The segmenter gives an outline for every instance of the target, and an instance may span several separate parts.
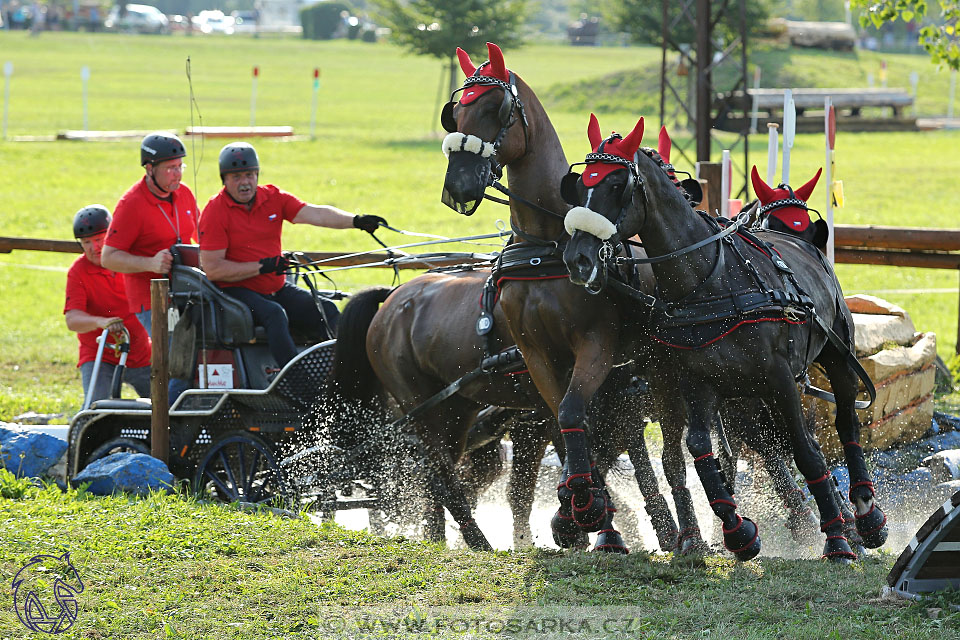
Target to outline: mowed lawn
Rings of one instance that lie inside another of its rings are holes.
[[[349,211],[381,214],[399,228],[449,237],[495,231],[495,222],[508,216],[505,207],[486,202],[471,219],[456,215],[439,202],[445,166],[436,119],[437,101],[446,97],[446,80],[439,60],[412,56],[391,45],[356,42],[312,42],[291,38],[144,37],[103,34],[46,33],[33,40],[23,33],[0,32],[0,62],[12,61],[7,141],[0,142],[0,214],[4,235],[69,239],[73,212],[95,201],[110,207],[141,174],[137,139],[118,142],[25,141],[83,127],[81,67],[89,67],[88,111],[91,130],[183,130],[190,125],[247,126],[251,118],[252,67],[259,66],[256,101],[256,125],[292,125],[295,139],[254,139],[262,162],[261,183],[274,183],[309,201],[334,204]],[[75,365],[76,342],[61,319],[65,273],[73,255],[18,251],[0,258],[0,421],[27,410],[73,413],[82,397]],[[939,227],[960,227],[951,195],[960,165],[960,132],[861,134],[840,132],[837,139],[837,174],[844,182],[847,207],[836,214],[839,223]],[[919,330],[937,331],[941,356],[953,354],[957,328],[957,273],[946,271],[839,265],[838,272],[846,292],[872,292],[907,308]],[[560,45],[535,44],[506,54],[507,64],[538,91],[555,95],[566,85],[623,71],[644,73],[660,64],[658,48],[572,48]],[[287,226],[283,244],[289,249],[362,251],[378,248],[364,233]],[[220,188],[215,159],[224,139],[189,140],[186,181],[202,204]],[[572,163],[588,152],[585,131],[590,108],[569,106],[545,103]],[[794,183],[805,181],[824,163],[822,135],[797,135],[792,162]],[[340,287],[351,291],[370,284],[389,284],[393,274],[379,268],[330,273]],[[601,117],[603,128],[625,130],[645,115],[648,132],[656,132],[658,114],[608,110]],[[947,91],[946,75],[924,66],[924,105],[939,108]],[[862,86],[877,57],[868,54],[836,66],[852,86]],[[826,66],[825,56],[794,53],[785,57],[792,70]],[[309,139],[315,67],[321,69],[315,140]],[[766,137],[751,138],[751,157],[765,175]],[[901,69],[924,63],[923,57],[903,57],[901,66],[890,65],[892,83]],[[384,231],[378,235],[390,245],[417,239]],[[823,186],[814,191],[813,206],[823,209]],[[637,103],[656,103],[654,86]],[[796,71],[789,77],[810,78]]]

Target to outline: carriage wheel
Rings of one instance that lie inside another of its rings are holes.
[[[114,453],[137,453],[150,454],[150,448],[148,443],[144,441],[128,438],[118,437],[110,440],[98,447],[88,456],[81,469],[87,466],[94,461],[104,458]]]
[[[194,481],[195,490],[202,496],[225,502],[241,501],[258,504],[270,502],[276,497],[289,497],[289,489],[285,477],[268,445],[260,438],[243,433],[238,433],[219,440],[212,445],[198,466]]]

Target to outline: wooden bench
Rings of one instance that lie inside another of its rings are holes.
[[[792,90],[797,116],[797,132],[823,132],[823,115],[824,99],[829,95],[837,113],[837,128],[846,131],[900,130],[916,130],[916,118],[905,116],[905,109],[913,105],[913,97],[903,89],[887,88],[857,88],[853,89],[831,88],[801,88]],[[740,131],[748,127],[755,100],[758,115],[757,126],[759,132],[765,132],[767,122],[781,123],[784,97],[784,89],[761,88],[718,94],[713,101],[713,108],[716,114],[714,126],[723,130]],[[892,116],[884,117],[865,117],[862,110],[868,108],[889,110]],[[745,118],[738,115],[738,112],[747,114]]]

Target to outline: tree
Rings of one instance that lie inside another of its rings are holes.
[[[939,19],[921,26],[918,33],[918,41],[930,55],[933,61],[939,64],[946,64],[954,69],[960,69],[960,42],[957,31],[960,20],[960,2],[952,0],[937,0],[940,7]],[[927,16],[928,0],[852,0],[851,6],[863,10],[859,20],[863,27],[871,25],[879,29],[884,24],[894,22],[899,19],[905,22],[915,21],[919,26]]]
[[[609,21],[611,30],[627,32],[634,42],[642,44],[661,44],[662,3],[658,1],[644,0],[602,0],[603,16]],[[691,21],[680,17],[684,2],[669,1],[668,6],[668,18],[672,21],[677,20],[674,26],[669,32],[669,37],[678,44],[695,42],[694,28]],[[745,4],[746,20],[748,33],[765,29],[769,13],[770,0],[748,0]],[[725,16],[714,31],[715,35],[721,35],[728,41],[739,35],[739,10],[736,2],[728,2]],[[696,7],[694,2],[688,8],[689,15],[695,15]]]
[[[521,46],[523,39],[522,30],[527,17],[527,0],[412,0],[405,2],[398,0],[370,0],[378,9],[376,21],[391,29],[391,39],[405,48],[419,55],[429,55],[448,62],[451,92],[459,86],[459,67],[455,54],[456,48],[460,47],[477,59],[485,60],[487,53],[485,45],[487,41],[495,42],[504,49]]]

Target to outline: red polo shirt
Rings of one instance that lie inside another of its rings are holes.
[[[209,200],[201,215],[199,225],[199,243],[201,251],[216,251],[226,249],[225,259],[237,262],[251,262],[281,254],[281,234],[283,220],[291,221],[306,203],[273,185],[257,186],[253,207],[249,210],[235,201],[223,190]],[[220,287],[244,287],[265,295],[271,294],[282,288],[285,278],[282,274],[260,274],[251,278],[234,282],[215,282]]]
[[[195,198],[189,188],[183,184],[171,194],[171,202],[158,198],[148,189],[145,178],[132,186],[117,203],[104,245],[143,257],[153,257],[156,253],[177,243],[190,243],[196,240],[196,219],[198,208]],[[130,309],[134,312],[151,308],[150,279],[167,277],[166,275],[149,272],[123,274]]]
[[[126,366],[132,368],[151,365],[151,342],[143,326],[129,308],[122,275],[93,264],[82,254],[75,261],[68,271],[64,312],[78,310],[101,317],[121,317],[130,334],[131,347]],[[100,329],[78,334],[79,344],[79,355],[78,366],[86,362],[95,360],[98,347],[96,340],[102,333]],[[118,364],[119,360],[109,345],[104,351],[103,362]],[[108,343],[114,342],[111,336]]]

